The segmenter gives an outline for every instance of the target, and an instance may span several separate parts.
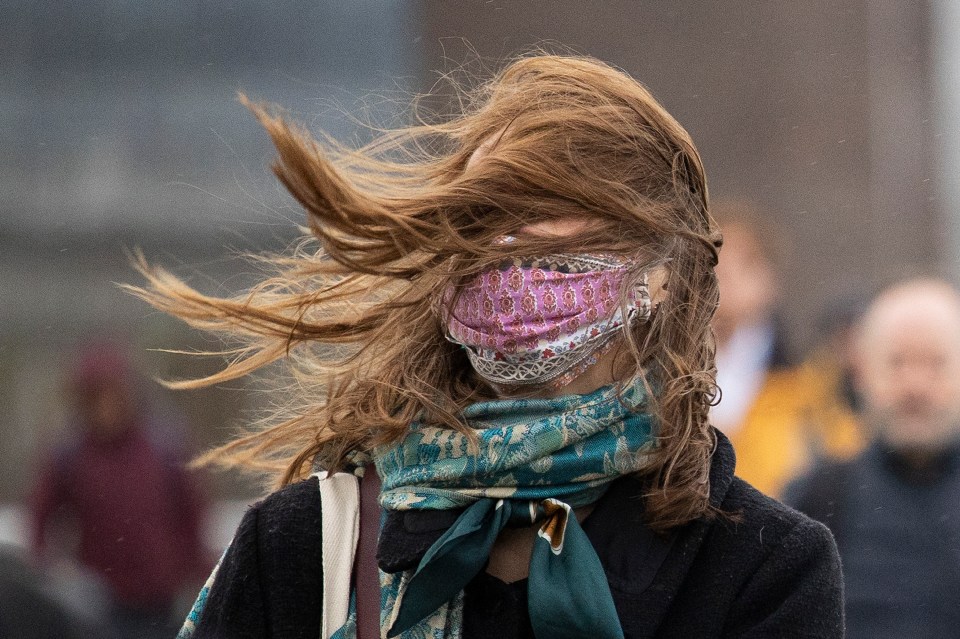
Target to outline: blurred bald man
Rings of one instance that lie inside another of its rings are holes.
[[[890,288],[876,298],[862,320],[855,343],[857,384],[865,404],[866,418],[874,443],[851,462],[829,464],[818,469],[788,489],[787,501],[832,528],[843,560],[846,588],[847,637],[881,639],[888,637],[960,637],[960,384],[960,292],[941,280],[920,279],[907,281]]]

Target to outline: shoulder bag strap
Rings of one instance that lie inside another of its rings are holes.
[[[351,581],[358,543],[359,497],[359,479],[351,473],[336,473],[332,475],[322,472],[317,474],[321,500],[322,556],[323,589],[320,639],[328,639],[349,620]]]
[[[360,482],[360,499],[359,538],[355,569],[357,624],[357,639],[380,639],[380,591],[379,570],[376,557],[380,523],[380,509],[378,501],[381,485],[378,475],[374,466],[370,464],[365,469],[364,475]]]

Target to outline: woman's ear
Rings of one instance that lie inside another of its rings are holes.
[[[669,276],[669,271],[666,265],[662,264],[650,269],[647,274],[647,282],[652,308],[654,309],[667,298],[668,294],[667,288],[667,284]]]

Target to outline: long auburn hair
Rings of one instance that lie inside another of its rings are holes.
[[[492,396],[492,390],[474,374],[462,350],[444,338],[442,293],[463,278],[510,256],[555,254],[563,251],[617,253],[642,258],[666,270],[665,297],[647,324],[627,328],[621,356],[644,372],[655,393],[659,426],[648,472],[651,488],[645,498],[650,525],[661,531],[709,513],[709,461],[715,441],[706,417],[715,391],[714,349],[710,321],[719,297],[714,267],[721,239],[709,212],[703,164],[689,135],[643,86],[621,71],[588,57],[534,55],[517,59],[480,87],[461,94],[462,113],[449,120],[390,131],[357,150],[326,139],[322,144],[274,110],[244,101],[269,133],[279,153],[272,170],[308,214],[309,232],[293,251],[266,260],[274,273],[242,295],[223,299],[202,294],[168,272],[138,260],[147,285],[127,287],[150,304],[196,327],[233,340],[222,352],[230,359],[221,371],[206,378],[170,383],[175,388],[193,388],[239,378],[282,359],[288,365],[291,403],[266,422],[204,455],[200,462],[272,473],[280,486],[306,476],[315,463],[330,469],[343,466],[352,452],[399,440],[415,419],[465,430],[458,413],[468,404]],[[543,237],[517,233],[523,226],[546,219],[589,218],[593,223],[575,237]],[[467,165],[472,153],[486,141],[484,157]],[[497,242],[505,235],[518,236],[514,243]]]

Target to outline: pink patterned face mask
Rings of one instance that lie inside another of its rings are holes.
[[[483,271],[463,284],[450,311],[447,327],[450,340],[463,345],[476,372],[489,382],[498,385],[548,384],[557,387],[563,386],[596,361],[609,347],[625,322],[620,304],[622,291],[633,264],[614,257],[591,255],[557,255],[540,258],[517,259],[501,266]],[[645,274],[628,294],[628,321],[649,319],[651,308]],[[454,299],[452,290],[446,299]]]

